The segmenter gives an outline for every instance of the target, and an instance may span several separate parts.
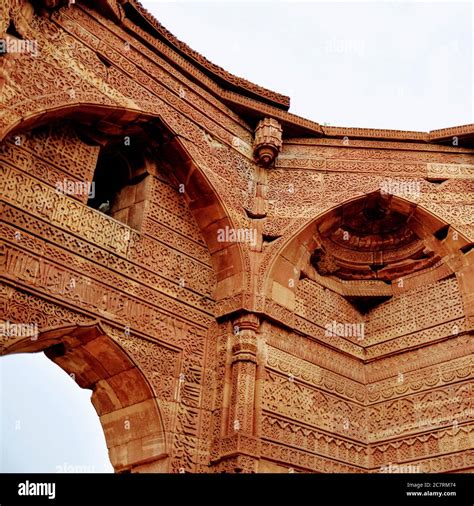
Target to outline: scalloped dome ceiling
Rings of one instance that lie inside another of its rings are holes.
[[[410,226],[410,219],[415,206],[408,203],[402,208],[399,203],[395,206],[392,196],[377,192],[342,206],[325,216],[317,225],[319,244],[311,258],[311,263],[322,276],[335,276],[344,280],[379,280],[387,282],[429,267],[439,262],[441,258],[426,246]]]

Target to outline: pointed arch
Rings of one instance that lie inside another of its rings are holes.
[[[81,388],[92,390],[91,401],[99,417],[105,436],[111,462],[116,472],[130,471],[135,472],[167,472],[169,465],[169,451],[165,435],[165,430],[157,399],[146,377],[127,352],[105,332],[99,322],[95,324],[66,326],[42,330],[25,337],[11,337],[1,355],[42,352],[74,379]]]
[[[211,255],[211,259],[217,281],[214,299],[218,302],[236,295],[245,285],[245,251],[240,243],[218,242],[218,229],[238,229],[234,222],[232,215],[218,191],[210,180],[202,163],[193,156],[186,147],[186,138],[179,134],[182,129],[180,117],[167,114],[166,118],[160,113],[153,114],[137,109],[128,108],[123,106],[112,106],[95,103],[70,103],[33,113],[10,123],[0,134],[0,142],[7,136],[19,134],[32,128],[45,125],[52,121],[67,119],[87,126],[96,125],[103,134],[119,135],[122,131],[137,131],[153,123],[160,125],[165,132],[165,146],[173,162],[173,176],[184,189],[183,196],[198,226]]]
[[[265,294],[267,299],[277,303],[293,312],[295,305],[295,295],[299,280],[306,275],[305,271],[310,264],[312,255],[320,245],[320,234],[326,234],[337,226],[346,208],[354,209],[354,205],[361,204],[381,194],[378,191],[358,196],[336,205],[313,218],[293,233],[279,249],[267,271],[265,283]],[[407,226],[424,244],[436,254],[438,259],[444,263],[451,273],[456,273],[465,286],[463,290],[466,307],[472,307],[473,287],[467,285],[467,272],[473,272],[474,264],[472,249],[472,241],[461,232],[424,206],[395,195],[384,195],[388,199],[390,211],[406,217]],[[350,281],[344,284],[334,276],[328,276],[327,281],[328,286],[342,294],[346,291]]]

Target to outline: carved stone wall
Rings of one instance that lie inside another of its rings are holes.
[[[228,74],[173,37],[134,0],[127,2],[51,4],[43,9],[24,0],[5,2],[10,24],[0,26],[1,36],[11,41],[33,41],[38,51],[10,51],[0,57],[0,186],[1,354],[43,351],[69,373],[87,371],[77,382],[90,390],[106,435],[111,460],[117,472],[385,472],[390,464],[409,465],[416,472],[473,471],[474,231],[474,130],[469,126],[427,133],[325,127],[288,113],[289,99]],[[90,188],[100,173],[107,190],[118,187],[109,209],[92,204],[87,192],[62,190]],[[126,184],[118,185],[120,169],[128,174]]]
[[[138,366],[150,383],[162,414],[172,459],[168,470],[196,471],[205,459],[200,454],[209,451],[200,436],[201,420],[207,418],[202,393],[204,387],[205,339],[213,309],[212,292],[216,283],[209,253],[195,222],[177,189],[172,186],[164,175],[158,172],[153,176],[151,209],[145,217],[142,235],[71,197],[56,191],[55,167],[73,165],[82,179],[91,180],[95,165],[97,149],[85,147],[68,126],[53,125],[54,138],[29,132],[25,148],[21,143],[15,150],[14,138],[7,139],[2,155],[2,237],[6,240],[2,247],[2,272],[6,282],[5,289],[13,295],[6,298],[2,317],[11,322],[29,321],[39,326],[40,331],[61,324],[70,324],[99,319],[103,324],[109,337],[117,342]],[[41,315],[46,301],[54,307],[72,307],[84,317],[57,321]],[[19,308],[11,299],[32,293],[40,305],[37,312],[31,314],[28,305]],[[39,165],[46,159],[51,166],[39,171]],[[91,164],[81,169],[80,164],[84,159]],[[60,179],[73,175],[67,172],[60,175]],[[2,343],[8,352],[9,341]]]

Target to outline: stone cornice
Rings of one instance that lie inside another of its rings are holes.
[[[295,115],[288,112],[290,105],[290,97],[272,91],[236,76],[210,61],[173,35],[162,25],[142,6],[138,0],[130,0],[126,2],[142,17],[146,20],[166,43],[203,72],[213,78],[221,88],[221,98],[231,106],[242,108],[246,112],[251,112],[259,117],[270,114],[272,108],[275,117],[291,130],[302,131],[306,134],[327,137],[347,137],[363,139],[375,139],[424,142],[429,143],[440,143],[457,136],[459,140],[472,142],[474,138],[474,124],[458,126],[425,132],[382,129],[358,128],[327,126],[321,126],[316,122]]]
[[[178,52],[189,60],[197,67],[207,74],[211,74],[214,79],[225,89],[238,91],[240,94],[253,96],[264,102],[271,104],[280,109],[288,110],[290,103],[290,98],[286,96],[267,89],[239,77],[233,75],[217,65],[213,63],[173,35],[162,25],[136,0],[129,0],[127,3],[145,20],[146,20],[157,33],[163,39]]]

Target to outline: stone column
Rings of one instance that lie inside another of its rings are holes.
[[[224,417],[225,422],[223,437],[214,443],[212,458],[217,471],[238,472],[256,472],[260,451],[260,443],[257,433],[258,424],[256,402],[260,398],[256,394],[258,362],[258,331],[260,323],[258,316],[251,313],[241,315],[233,320],[233,333],[229,338],[229,348],[230,354],[228,394],[228,406],[223,406],[228,415]]]
[[[238,318],[234,321],[234,333],[232,347],[232,383],[230,411],[228,433],[233,434],[237,432],[252,435],[254,432],[254,418],[255,386],[257,366],[257,338],[256,334],[259,326],[259,320],[257,316],[253,314],[249,314]]]

